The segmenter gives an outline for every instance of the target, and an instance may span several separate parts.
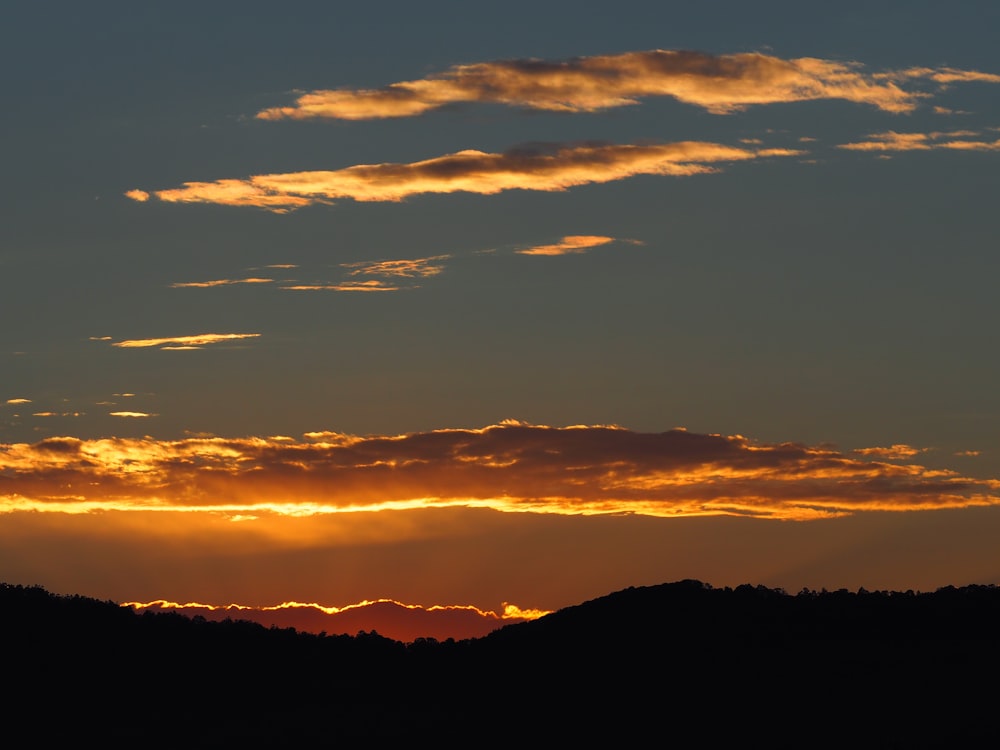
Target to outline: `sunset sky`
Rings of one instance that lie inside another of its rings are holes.
[[[714,585],[932,590],[945,584],[1000,583],[1000,293],[1000,53],[996,2],[515,2],[482,6],[456,2],[23,3],[5,6],[0,36],[6,93],[0,247],[0,580],[118,601],[255,607],[311,602],[334,611],[365,602],[449,608],[497,622],[565,607],[622,588],[694,577]]]

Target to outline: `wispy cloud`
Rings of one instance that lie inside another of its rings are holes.
[[[518,253],[528,255],[555,256],[569,254],[582,253],[591,248],[607,244],[615,241],[614,237],[587,235],[570,235],[562,238],[557,244],[540,245],[515,251]]]
[[[108,413],[112,416],[124,418],[148,418],[158,416],[158,415],[149,413],[134,411],[117,411]]]
[[[638,175],[692,175],[719,171],[715,164],[771,157],[800,155],[802,151],[787,149],[748,149],[707,142],[688,141],[662,144],[632,145],[587,144],[581,145],[556,144],[519,148],[499,154],[468,150],[417,162],[358,165],[339,170],[260,175],[242,179],[225,179],[214,182],[188,182],[179,188],[156,191],[154,195],[161,201],[183,203],[211,203],[235,206],[253,206],[281,212],[312,204],[348,198],[358,201],[398,201],[417,194],[467,192],[487,195],[509,190],[561,191],[574,186],[615,181]]]
[[[183,440],[50,438],[37,443],[0,445],[3,509],[85,512],[97,509],[207,511],[244,515],[276,514],[295,515],[457,506],[491,508],[499,511],[559,514],[636,514],[664,517],[729,514],[782,519],[806,519],[874,510],[904,511],[1000,504],[1000,481],[965,477],[950,471],[853,457],[828,448],[789,443],[761,444],[744,437],[698,434],[678,429],[660,433],[639,433],[613,426],[550,427],[508,422],[479,429],[454,429],[399,435],[363,437],[329,432],[309,433],[304,441],[261,438],[192,438]]]
[[[112,346],[122,348],[142,348],[159,347],[163,349],[193,349],[208,345],[237,340],[259,337],[261,333],[238,333],[222,334],[209,333],[203,334],[172,337],[124,340],[112,343]]]
[[[252,277],[241,279],[222,279],[199,282],[177,282],[169,285],[173,288],[210,288],[222,286],[242,284],[257,284],[272,283],[273,279]]]
[[[838,148],[859,151],[885,152],[922,151],[941,149],[975,151],[1000,151],[1000,140],[982,140],[976,139],[981,135],[978,131],[960,130],[959,131],[918,133],[920,132],[903,133],[892,131],[867,135],[868,140],[838,145]]]
[[[6,404],[12,405],[25,404],[32,403],[31,399],[23,398],[13,398],[6,400]]]
[[[48,418],[49,417],[78,417],[85,416],[85,412],[76,412],[78,411],[68,412],[39,411],[32,414],[31,416]]]
[[[451,255],[439,255],[423,258],[364,262],[342,263],[342,267],[352,269],[349,275],[369,275],[393,277],[422,278],[434,276],[443,272],[444,266],[442,262],[449,259]]]
[[[896,460],[912,458],[920,453],[930,450],[926,448],[918,448],[903,444],[895,444],[887,447],[871,447],[856,449],[853,452],[860,455],[869,456],[885,459],[892,459]]]
[[[301,284],[280,287],[283,289],[294,291],[328,291],[351,292],[381,292],[400,291],[403,287],[375,279],[362,281],[347,281],[336,283],[312,284]]]
[[[316,90],[300,95],[292,106],[264,109],[256,117],[265,120],[323,118],[354,120],[414,116],[452,104],[470,102],[495,103],[548,111],[589,112],[636,104],[647,97],[670,97],[717,114],[727,114],[755,105],[833,99],[868,105],[893,113],[911,112],[929,92],[904,89],[900,85],[922,80],[944,86],[959,82],[1000,83],[1000,75],[947,68],[911,68],[900,71],[866,73],[862,64],[813,58],[784,59],[759,53],[716,55],[693,51],[652,50],[551,61],[526,59],[458,65],[424,79],[398,82],[379,89],[354,89]]]

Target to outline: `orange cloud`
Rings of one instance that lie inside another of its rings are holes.
[[[857,449],[852,452],[862,455],[871,456],[886,459],[908,459],[920,453],[925,452],[930,449],[924,448],[917,448],[903,444],[896,444],[889,447],[873,447]]]
[[[508,190],[562,191],[575,186],[620,180],[637,175],[691,175],[718,171],[712,164],[778,156],[800,155],[802,151],[783,149],[754,150],[707,142],[692,141],[649,145],[558,145],[517,149],[498,154],[468,150],[413,163],[358,165],[339,170],[259,175],[242,180],[226,179],[213,182],[188,182],[179,188],[155,191],[158,200],[181,203],[210,203],[235,206],[252,206],[283,212],[311,204],[349,198],[358,201],[398,201],[417,194],[466,192],[491,195]]]
[[[869,140],[838,145],[838,148],[857,151],[894,152],[941,149],[981,151],[1000,151],[1000,140],[988,141],[970,139],[980,135],[977,131],[959,130],[961,131],[920,133],[901,133],[893,131],[868,135]]]
[[[344,263],[340,266],[352,269],[349,275],[371,275],[407,277],[428,277],[438,275],[444,270],[444,265],[439,262],[449,259],[450,255],[440,255],[426,258],[365,262]]]
[[[305,632],[352,635],[361,630],[374,629],[383,636],[404,642],[411,642],[419,637],[430,637],[442,640],[452,637],[458,639],[482,637],[505,625],[539,618],[550,612],[539,610],[523,610],[507,603],[501,612],[480,609],[472,605],[411,605],[388,599],[378,599],[340,607],[326,606],[313,603],[286,602],[275,606],[258,607],[234,604],[222,606],[194,603],[178,603],[161,600],[149,602],[123,602],[122,606],[131,606],[137,610],[170,611],[217,621],[228,619],[254,621],[267,627],[292,628]]]
[[[6,400],[6,404],[13,405],[32,403],[31,399],[21,398],[14,398]]]
[[[352,292],[379,292],[398,291],[404,287],[392,285],[380,280],[367,280],[363,281],[349,281],[338,283],[314,284],[285,286],[281,289],[296,291],[329,291]]]
[[[112,416],[126,418],[145,418],[157,416],[158,415],[143,412],[129,411],[117,411],[108,413]]]
[[[300,95],[292,106],[265,109],[255,116],[265,120],[321,118],[356,120],[414,116],[455,103],[482,102],[561,112],[590,112],[636,104],[643,98],[666,96],[722,115],[756,105],[826,99],[842,100],[873,106],[890,113],[911,112],[928,93],[904,90],[898,83],[922,79],[942,85],[963,81],[1000,83],[1000,76],[950,68],[914,68],[866,75],[860,63],[809,58],[785,59],[758,53],[715,55],[695,51],[653,50],[550,61],[533,59],[490,62],[454,66],[440,74],[421,79],[395,83],[380,89],[316,90]]]
[[[140,202],[144,202],[148,201],[150,197],[149,193],[138,189],[133,189],[135,190],[130,190],[123,194],[134,201]]]
[[[201,282],[180,282],[169,284],[173,288],[209,288],[221,286],[240,284],[252,284],[271,283],[274,279],[264,278],[246,278],[244,279],[224,279]]]
[[[614,241],[614,237],[577,235],[564,236],[558,244],[542,245],[516,251],[518,254],[552,256],[584,252],[588,249],[606,244]]]
[[[1000,481],[965,477],[954,472],[854,458],[827,448],[790,444],[759,444],[741,436],[703,435],[680,430],[652,434],[605,426],[550,427],[508,422],[479,429],[452,429],[402,435],[361,437],[334,433],[309,433],[305,442],[263,438],[194,438],[179,440],[49,438],[38,443],[0,445],[0,494],[3,510],[44,510],[78,513],[101,509],[207,511],[243,517],[273,514],[292,516],[415,508],[474,507],[503,511],[577,515],[632,514],[662,517],[732,515],[785,519],[807,519],[872,510],[899,511],[1000,504]]]
[[[210,334],[203,334],[175,337],[125,340],[114,343],[111,346],[123,348],[140,348],[159,347],[164,350],[191,349],[199,348],[203,346],[228,341],[259,337],[261,333],[223,334]]]
[[[924,67],[914,67],[908,69],[875,75],[876,78],[887,78],[896,80],[917,79],[926,79],[941,84],[946,84],[962,82],[1000,83],[1000,75],[981,72],[963,70],[947,67],[936,69]]]

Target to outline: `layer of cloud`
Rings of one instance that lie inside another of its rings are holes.
[[[480,429],[452,429],[392,436],[357,436],[324,432],[308,433],[303,441],[263,438],[195,438],[180,440],[50,438],[37,443],[0,445],[0,493],[4,509],[85,512],[99,509],[212,511],[239,515],[280,514],[298,515],[434,507],[483,507],[501,511],[564,514],[636,514],[664,517],[729,514],[782,519],[805,519],[873,510],[899,511],[1000,504],[1000,481],[968,478],[949,471],[856,458],[828,448],[791,444],[760,444],[741,436],[703,435],[679,429],[653,434],[606,426],[550,427],[509,422]]]
[[[272,283],[274,279],[252,277],[241,279],[222,279],[199,282],[179,282],[170,284],[170,288],[209,288],[232,285],[243,284],[255,284]]]
[[[577,186],[619,180],[638,175],[664,175],[683,176],[719,171],[713,164],[801,154],[799,150],[738,148],[710,142],[687,141],[671,143],[639,145],[586,144],[582,145],[555,144],[520,148],[498,154],[467,150],[417,162],[357,165],[338,170],[258,175],[243,179],[224,179],[213,182],[186,182],[183,187],[153,192],[159,200],[178,203],[207,203],[235,206],[251,206],[282,212],[317,203],[327,203],[339,199],[395,202],[418,194],[467,192],[488,195],[510,190],[561,191]]]
[[[124,602],[122,606],[131,606],[139,611],[169,611],[216,621],[228,619],[254,621],[267,627],[294,628],[302,632],[355,635],[359,630],[376,630],[380,635],[404,642],[411,642],[417,638],[428,637],[443,640],[450,638],[462,639],[482,637],[503,626],[538,618],[550,612],[524,609],[507,604],[501,612],[480,609],[471,605],[410,605],[387,599],[382,599],[339,607],[325,606],[313,603],[286,602],[276,606],[260,607],[237,605],[216,606],[197,603],[178,603],[161,600],[150,602]]]
[[[670,97],[717,114],[728,114],[755,105],[833,99],[874,106],[886,112],[903,113],[912,111],[929,92],[905,89],[901,85],[925,80],[941,87],[959,82],[1000,83],[1000,75],[946,68],[911,68],[900,71],[866,73],[860,63],[809,58],[785,59],[759,53],[716,55],[694,51],[654,50],[549,61],[535,59],[488,62],[455,66],[439,74],[421,79],[395,83],[380,89],[353,89],[317,90],[301,94],[292,106],[265,109],[255,116],[265,120],[321,118],[356,120],[414,116],[452,104],[470,102],[496,103],[548,111],[589,112],[636,104],[646,97]]]
[[[903,133],[892,131],[867,135],[867,140],[838,145],[838,148],[857,151],[884,152],[923,151],[941,149],[971,151],[1000,151],[1000,140],[982,140],[980,132],[967,130],[958,131],[919,133],[920,132]]]
[[[173,337],[124,340],[112,343],[112,346],[122,348],[147,348],[158,347],[164,350],[197,349],[207,345],[258,337],[261,333],[239,333],[221,334],[210,333]]]
[[[520,254],[530,255],[553,256],[569,254],[582,253],[589,249],[613,242],[615,238],[606,236],[586,235],[570,235],[562,238],[557,244],[540,245],[515,251]]]

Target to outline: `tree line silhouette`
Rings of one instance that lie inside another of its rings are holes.
[[[491,745],[578,742],[628,744],[641,741],[689,748],[737,742],[747,747],[919,747],[994,744],[999,735],[994,718],[1000,662],[1000,588],[990,586],[945,587],[934,592],[802,591],[795,595],[761,586],[718,588],[690,580],[648,587],[630,588],[474,639],[393,641],[373,631],[347,635],[312,634],[236,620],[211,622],[174,613],[144,612],[81,596],[56,596],[39,587],[0,584],[0,634],[5,723],[10,736],[31,736],[35,744],[62,741],[203,747],[235,742],[255,746],[310,742],[323,747],[348,743],[429,739],[450,744],[465,741]]]

